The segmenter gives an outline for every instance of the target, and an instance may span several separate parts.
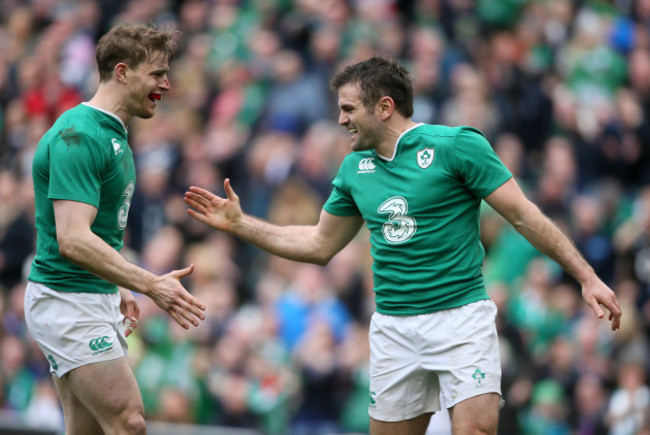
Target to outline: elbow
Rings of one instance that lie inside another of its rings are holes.
[[[321,246],[320,248],[312,252],[309,258],[308,262],[321,266],[326,266],[334,256],[335,254],[326,249]]]
[[[328,257],[322,256],[315,258],[312,262],[317,265],[322,266],[326,266],[330,261],[332,257],[333,256],[326,256]]]
[[[521,233],[524,227],[524,220],[520,218],[518,218],[510,220],[510,223],[514,229],[520,233]]]
[[[510,223],[519,233],[524,234],[530,226],[537,216],[541,215],[541,212],[538,207],[531,202],[527,202],[527,207],[523,207],[515,211],[512,215],[507,218]]]
[[[74,255],[73,254],[73,250],[70,243],[64,241],[60,239],[58,240],[59,246],[59,253],[61,256],[63,258],[70,261]]]
[[[299,260],[321,266],[326,266],[338,251],[334,247],[327,243],[323,239],[317,238],[310,241],[304,245],[309,248],[303,252],[303,258]]]
[[[289,257],[285,257],[294,261],[312,264],[320,266],[326,266],[329,262],[331,260],[332,256],[326,254],[320,251],[313,252],[305,253],[301,255]]]
[[[57,240],[59,247],[59,253],[61,257],[69,261],[74,262],[77,255],[76,254],[78,251],[74,242],[71,238],[59,235],[57,235]]]
[[[511,220],[510,222],[513,228],[519,233],[525,236],[528,226],[525,219],[520,216],[515,219]]]

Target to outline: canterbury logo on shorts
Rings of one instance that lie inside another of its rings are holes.
[[[107,336],[102,336],[89,340],[89,347],[94,351],[93,356],[110,350],[113,346],[112,342],[108,341],[109,337]]]

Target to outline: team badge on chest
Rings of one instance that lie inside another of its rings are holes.
[[[430,166],[433,160],[434,156],[434,149],[426,148],[417,152],[417,162],[419,166],[423,169],[425,169]]]

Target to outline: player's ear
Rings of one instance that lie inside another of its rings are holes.
[[[125,63],[121,62],[117,64],[116,64],[114,68],[114,76],[118,82],[122,83],[126,83],[128,70],[128,66]]]
[[[388,96],[385,96],[380,99],[378,103],[382,120],[386,120],[391,116],[395,109],[395,104],[392,98]]]

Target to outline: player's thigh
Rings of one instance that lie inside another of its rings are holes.
[[[372,418],[370,420],[370,435],[425,435],[432,413],[425,413],[414,418],[407,420],[396,422],[389,422],[379,421]]]
[[[431,414],[441,409],[440,400],[440,388],[437,374],[433,371],[423,369],[421,362],[421,353],[422,341],[417,329],[423,316],[412,316],[402,317],[385,315],[377,312],[372,315],[369,333],[370,351],[370,385],[369,416],[376,421],[396,423],[411,420],[425,414]]]
[[[499,410],[501,396],[496,393],[486,393],[466,399],[458,403],[449,410],[452,426],[452,435],[479,434],[486,434],[493,435],[497,433]]]
[[[54,384],[63,409],[66,431],[66,435],[74,435],[88,433],[98,434],[100,435],[104,433],[98,421],[79,400],[72,391],[68,381],[68,375],[61,378],[54,375],[53,378]]]
[[[443,402],[448,409],[470,398],[489,393],[501,394],[501,372],[498,339],[495,323],[496,307],[492,301],[484,300],[434,314],[439,322],[441,317],[445,322],[440,322],[440,326],[432,330],[427,323],[421,325],[420,329],[423,333],[422,340],[437,333],[446,336],[448,351],[438,351],[431,345],[423,350],[422,360],[425,367],[438,373],[442,392]]]
[[[99,422],[104,428],[113,427],[125,427],[130,425],[143,423],[144,417],[144,407],[136,380],[125,358],[118,359],[89,364],[73,370],[65,376],[69,387],[79,401]]]

